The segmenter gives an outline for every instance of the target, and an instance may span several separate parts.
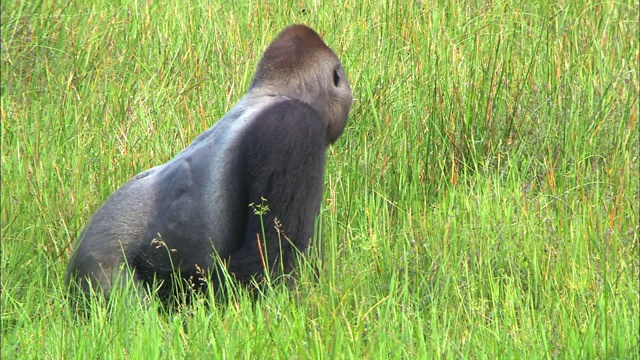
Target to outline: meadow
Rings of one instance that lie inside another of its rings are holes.
[[[125,358],[129,359],[252,358],[295,359],[401,359],[460,358],[637,359],[639,355],[639,262],[638,1],[359,1],[343,3],[324,1],[104,1],[2,1],[1,26],[1,334],[3,359]],[[246,91],[262,51],[283,27],[302,22],[317,30],[340,57],[350,79],[355,98],[346,132],[329,151],[323,203],[313,245],[294,288],[276,283],[255,301],[240,290],[225,302],[206,307],[204,297],[177,311],[161,312],[155,299],[147,306],[134,306],[115,296],[110,310],[97,302],[89,318],[79,318],[67,301],[63,273],[78,233],[109,194],[138,172],[169,160],[229,110]]]

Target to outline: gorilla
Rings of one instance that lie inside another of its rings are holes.
[[[349,82],[339,59],[315,31],[303,25],[292,25],[281,31],[263,53],[247,93],[228,113],[168,162],[138,174],[111,195],[94,215],[77,240],[65,274],[67,284],[86,296],[95,292],[108,298],[115,283],[133,280],[134,286],[157,284],[162,291],[175,286],[175,280],[189,281],[192,286],[219,286],[224,282],[221,269],[244,285],[270,274],[287,274],[293,271],[296,254],[308,249],[314,230],[314,221],[322,202],[326,149],[343,133],[353,98]]]

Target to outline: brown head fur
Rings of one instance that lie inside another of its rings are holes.
[[[250,91],[262,95],[279,95],[297,99],[310,105],[318,111],[327,124],[327,141],[332,144],[340,135],[346,125],[348,115],[353,97],[347,77],[338,57],[323,41],[315,31],[304,25],[292,25],[283,30],[273,41],[265,51],[259,63],[250,87]]]

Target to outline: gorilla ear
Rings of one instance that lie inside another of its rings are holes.
[[[340,83],[340,75],[338,71],[338,67],[335,67],[333,71],[333,78],[334,86],[337,87]]]

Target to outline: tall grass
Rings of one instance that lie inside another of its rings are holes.
[[[638,230],[638,3],[633,1],[519,2],[471,2],[439,1],[334,3],[303,1],[239,2],[29,1],[3,1],[1,20],[1,128],[2,164],[1,213],[2,358],[193,358],[213,355],[217,358],[635,358],[639,356]],[[262,51],[279,30],[292,22],[304,22],[319,31],[344,62],[356,96],[346,134],[330,150],[325,195],[310,264],[303,266],[297,287],[276,286],[255,301],[241,291],[222,304],[205,307],[205,298],[178,312],[161,312],[155,300],[147,307],[132,306],[116,295],[112,309],[96,304],[90,318],[78,319],[66,300],[62,277],[75,237],[108,195],[137,172],[168,160],[224,114],[245,92]]]

